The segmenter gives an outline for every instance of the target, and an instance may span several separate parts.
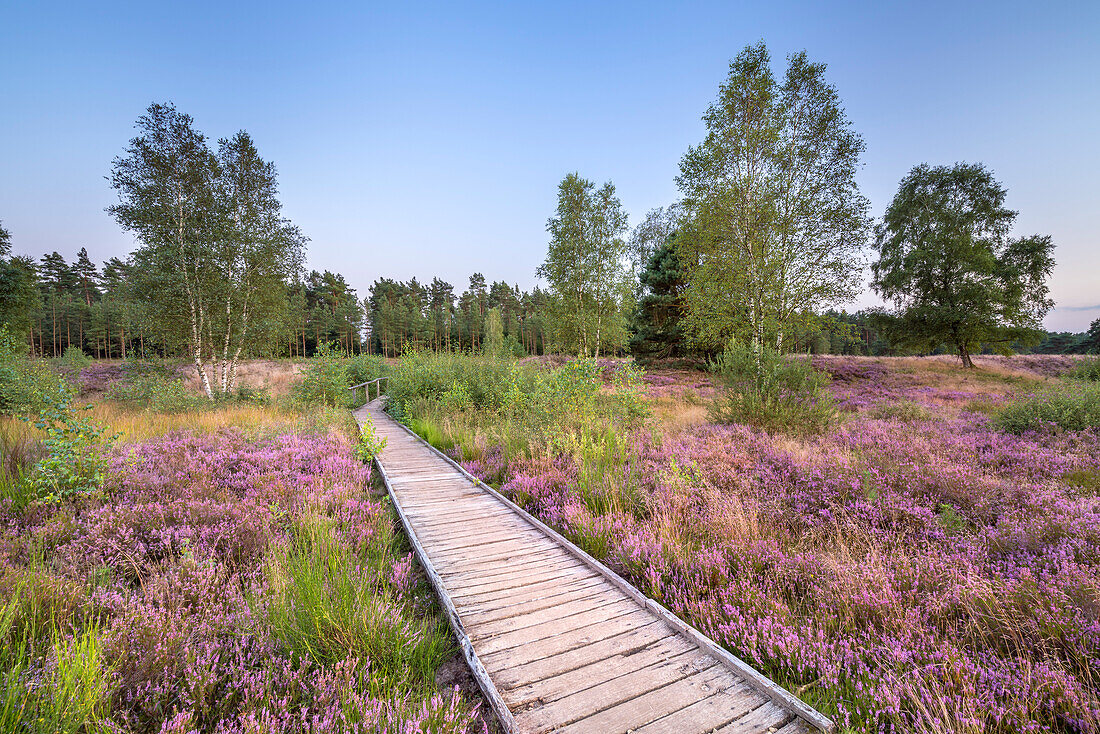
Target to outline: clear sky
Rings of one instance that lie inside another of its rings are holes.
[[[984,161],[1007,188],[1019,234],[1049,233],[1058,245],[1051,289],[1059,307],[1047,319],[1048,329],[1081,331],[1100,314],[1100,204],[1096,183],[1100,160],[1100,2],[723,2],[677,3],[516,2],[508,3],[223,2],[70,3],[0,0],[0,216],[18,253],[60,252],[70,258],[84,245],[97,261],[127,253],[134,244],[102,210],[115,199],[104,178],[133,133],[132,124],[152,101],[174,101],[213,140],[245,128],[279,169],[286,214],[310,237],[309,266],[343,272],[362,294],[377,276],[429,279],[436,274],[463,288],[471,271],[529,288],[545,252],[545,223],[555,205],[556,183],[572,169],[595,181],[613,180],[634,224],[651,208],[674,201],[678,159],[704,135],[700,118],[728,70],[728,62],[746,45],[764,38],[777,60],[802,48],[827,70],[867,148],[859,181],[879,216],[903,175],[918,162]]]

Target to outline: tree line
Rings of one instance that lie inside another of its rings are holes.
[[[484,349],[488,333],[494,324],[499,324],[502,348],[515,355],[543,353],[546,349],[546,292],[536,286],[530,293],[499,280],[488,284],[480,272],[469,277],[467,288],[457,297],[453,285],[436,277],[424,285],[415,278],[405,282],[382,277],[374,282],[365,301],[372,351],[387,356],[397,356],[406,348],[458,351],[480,351]]]

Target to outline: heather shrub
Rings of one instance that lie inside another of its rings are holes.
[[[1000,408],[994,415],[995,424],[1005,431],[1018,434],[1030,430],[1041,430],[1054,427],[1069,431],[1075,431],[1100,427],[1100,382],[1072,380],[1063,382],[1029,394],[1012,401]]]
[[[771,430],[822,431],[836,421],[835,401],[825,388],[829,381],[827,374],[814,369],[808,361],[787,357],[765,346],[759,352],[742,343],[731,341],[708,367],[724,385],[711,408],[711,416],[716,422],[755,425]]]

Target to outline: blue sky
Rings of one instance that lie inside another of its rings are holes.
[[[246,128],[279,169],[286,213],[311,239],[309,265],[343,272],[362,293],[376,277],[444,277],[461,289],[473,270],[529,288],[546,249],[545,221],[553,211],[556,183],[568,171],[615,183],[634,224],[651,208],[674,201],[678,160],[704,134],[700,118],[728,70],[728,63],[745,45],[764,39],[778,61],[797,49],[824,63],[867,147],[859,180],[877,215],[884,210],[902,176],[918,162],[984,161],[1007,187],[1020,234],[1049,233],[1058,245],[1052,291],[1059,307],[1046,319],[1049,329],[1083,330],[1100,312],[1100,208],[1095,181],[1100,165],[1100,2],[811,2],[366,4],[361,2],[15,3],[0,4],[0,219],[12,233],[16,252],[35,254],[56,250],[70,257],[83,245],[97,261],[127,253],[134,244],[102,210],[115,199],[104,178],[133,133],[132,124],[150,102],[173,100],[212,139]]]

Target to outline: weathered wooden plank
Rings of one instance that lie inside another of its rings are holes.
[[[595,640],[564,651],[546,649],[556,641],[541,641],[528,647],[523,657],[486,656],[485,663],[502,691],[544,680],[617,655],[629,655],[661,640],[677,636],[670,628],[657,620],[601,640]]]
[[[578,625],[594,626],[606,623],[616,618],[637,613],[637,607],[630,601],[617,601],[593,611],[574,615],[561,619],[555,619],[514,631],[494,635],[480,640],[478,648],[484,655],[528,644],[542,639],[570,633],[576,631]]]
[[[731,722],[770,702],[746,683],[728,690],[719,691],[710,697],[702,698],[676,712],[660,718],[636,729],[634,734],[677,734],[685,731],[710,732]]]
[[[692,651],[696,648],[678,636],[668,636],[639,650],[615,655],[534,683],[502,690],[502,697],[513,710],[538,702],[544,705],[577,692],[583,691],[600,683],[641,670]]]
[[[683,679],[703,672],[718,665],[717,660],[693,651],[660,662],[598,684],[543,705],[534,704],[522,709],[512,709],[516,723],[523,731],[538,734],[553,731],[563,731],[565,727],[621,703],[629,701]],[[593,732],[626,731],[607,728],[588,728]]]
[[[715,664],[702,672],[693,674],[619,704],[604,709],[570,725],[553,729],[562,734],[579,734],[591,732],[619,732],[632,731],[710,695],[717,689],[735,684],[742,679],[735,678],[731,672],[712,658],[706,657]]]
[[[596,594],[557,603],[533,611],[517,610],[516,614],[499,619],[491,620],[479,619],[469,615],[463,615],[462,619],[473,640],[478,640],[500,635],[513,633],[532,627],[560,620],[579,614],[600,614],[603,608],[625,600],[606,594]]]
[[[595,576],[565,588],[553,587],[531,593],[515,595],[523,598],[518,599],[504,598],[488,604],[475,604],[464,605],[462,612],[463,620],[470,624],[477,622],[489,622],[524,615],[547,608],[582,599],[599,596],[605,596],[609,588],[603,580]]]

